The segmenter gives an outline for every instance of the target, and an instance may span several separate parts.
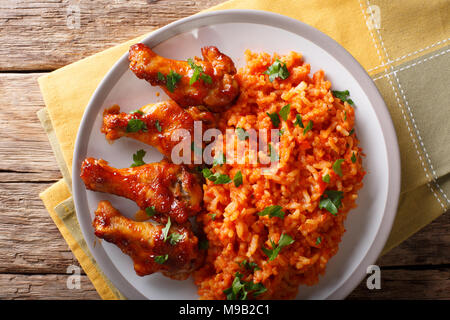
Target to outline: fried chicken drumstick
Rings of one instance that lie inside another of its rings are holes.
[[[131,257],[134,263],[134,268],[138,276],[145,276],[160,271],[166,276],[179,280],[183,280],[188,278],[189,274],[200,265],[202,256],[198,249],[198,239],[189,228],[177,225],[172,225],[166,235],[164,233],[164,225],[154,225],[149,222],[136,222],[125,217],[107,201],[101,201],[95,213],[95,218],[93,224],[96,236],[114,244],[118,246],[123,252]]]
[[[222,111],[233,102],[239,93],[239,84],[235,78],[236,70],[233,62],[230,58],[219,51],[216,47],[210,46],[202,48],[203,61],[197,57],[189,61],[183,61],[168,59],[160,56],[155,53],[148,47],[141,42],[130,47],[129,54],[130,68],[138,78],[144,79],[154,86],[159,86],[175,101],[183,108],[203,105],[211,111],[216,112]]]
[[[177,105],[174,101],[166,101],[158,103],[146,105],[139,110],[129,114],[120,111],[120,107],[116,104],[110,108],[105,110],[103,114],[103,124],[100,132],[105,133],[107,141],[112,141],[120,138],[124,136],[138,140],[156,148],[165,156],[171,160],[172,149],[178,144],[180,140],[173,138],[176,131],[182,129],[189,133],[189,137],[194,137],[194,121],[201,121],[205,124],[207,129],[215,126],[216,122],[214,115],[210,112],[201,110],[195,107],[191,107],[187,109],[183,109]],[[130,129],[130,121],[142,122],[140,130]]]
[[[201,210],[201,204],[203,195],[201,185],[196,176],[189,172],[185,166],[172,164],[165,160],[158,163],[152,163],[132,168],[117,169],[109,166],[107,161],[90,158],[86,158],[82,164],[81,169],[81,177],[85,184],[87,189],[95,191],[110,193],[130,199],[136,202],[141,209],[154,214],[153,219],[157,221],[165,223],[169,217],[174,221],[181,224],[187,221],[188,217],[193,216]]]

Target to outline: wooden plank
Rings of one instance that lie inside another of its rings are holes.
[[[0,74],[0,113],[3,115],[0,118],[0,134],[1,138],[0,147],[0,182],[17,181],[55,181],[61,177],[58,167],[46,135],[37,117],[36,112],[45,106],[42,99],[38,86],[37,79],[41,74]]]
[[[450,268],[444,268],[411,270],[399,268],[391,270],[381,270],[381,289],[375,289],[371,290],[367,289],[365,280],[349,295],[348,299],[431,299],[435,300],[440,299],[450,300]]]
[[[86,275],[80,275],[80,287],[78,288],[68,289],[67,282],[69,275],[33,275],[11,274],[0,274],[0,300],[12,299],[19,300],[26,299],[30,299],[75,300],[100,299],[98,294]]]
[[[0,219],[0,273],[66,273],[68,265],[77,264],[76,260],[45,209],[38,195],[42,191],[51,185],[47,183],[0,183],[0,210],[2,219]]]
[[[42,0],[38,1],[16,0],[0,0],[0,44],[0,70],[52,70],[68,64],[125,41],[136,37],[184,17],[190,16],[214,5],[224,2],[224,0],[165,0],[157,1],[143,0],[130,2],[125,0],[71,1]]]

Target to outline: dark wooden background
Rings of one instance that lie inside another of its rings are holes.
[[[49,144],[35,113],[44,106],[37,82],[39,76],[117,44],[219,3],[224,0],[146,0],[136,1],[114,0],[84,1],[63,1],[57,0],[35,1],[0,0],[0,212],[0,299],[99,299],[98,295],[86,276],[82,273],[81,289],[68,289],[66,285],[68,265],[78,264],[38,197],[39,193],[61,178],[58,168]],[[382,290],[367,290],[364,280],[349,298],[356,299],[450,299],[450,215],[444,215],[380,259]],[[71,5],[78,5],[80,12],[80,29],[69,27],[67,9]]]

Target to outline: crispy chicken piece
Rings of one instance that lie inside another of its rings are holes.
[[[109,166],[107,161],[90,158],[86,158],[82,164],[81,169],[81,177],[85,184],[87,189],[95,191],[110,193],[130,199],[136,202],[141,209],[151,212],[156,211],[156,214],[152,218],[157,221],[165,223],[169,217],[174,221],[181,224],[187,221],[188,217],[193,216],[201,210],[202,199],[203,195],[201,185],[196,176],[188,171],[186,167],[182,165],[176,165],[164,160],[158,163],[147,164],[137,167],[131,168],[117,169]]]
[[[130,47],[129,54],[130,68],[136,75],[139,79],[144,79],[154,86],[159,86],[174,100],[182,107],[196,106],[203,105],[213,112],[220,112],[225,110],[235,99],[239,93],[239,84],[235,78],[236,70],[233,62],[230,58],[219,51],[216,47],[210,46],[202,48],[203,61],[199,58],[195,57],[193,61],[195,65],[202,68],[197,73],[197,79],[194,83],[190,84],[191,79],[193,78],[195,73],[192,65],[185,61],[174,60],[165,58],[160,56],[155,53],[148,47],[141,42]]]
[[[202,121],[206,126],[204,130],[215,127],[216,121],[215,117],[211,112],[200,109],[196,107],[191,107],[185,110],[180,107],[173,101],[166,101],[158,103],[143,106],[139,111],[129,114],[120,111],[120,107],[116,105],[104,110],[101,132],[105,134],[108,141],[112,141],[120,138],[124,136],[138,140],[156,148],[169,159],[171,159],[172,150],[183,139],[173,139],[176,131],[181,129],[185,130],[189,133],[189,137],[194,137],[194,121]],[[143,121],[145,125],[145,130],[140,130],[136,132],[128,132],[127,127],[130,120],[137,119]]]
[[[145,276],[160,271],[166,276],[179,280],[183,280],[189,277],[189,274],[199,266],[202,261],[202,255],[198,248],[198,239],[188,227],[172,224],[165,239],[163,230],[165,225],[154,225],[149,222],[137,222],[125,217],[107,201],[101,201],[95,213],[95,218],[93,224],[96,236],[114,244],[118,246],[123,252],[131,257],[134,263],[134,268],[138,276]]]

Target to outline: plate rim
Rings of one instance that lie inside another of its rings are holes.
[[[385,103],[375,84],[365,70],[351,54],[333,39],[319,30],[300,21],[283,15],[271,12],[251,9],[229,9],[196,14],[171,23],[151,33],[140,41],[154,46],[181,33],[191,29],[209,25],[208,21],[221,18],[229,21],[215,21],[215,24],[232,23],[252,23],[280,28],[307,39],[328,53],[346,69],[360,86],[363,92],[370,101],[382,131],[387,160],[388,172],[387,196],[384,210],[379,227],[369,248],[351,274],[338,285],[336,289],[328,294],[324,299],[344,299],[362,280],[366,274],[366,266],[374,263],[380,254],[389,236],[396,215],[400,192],[401,173],[400,152],[396,133],[391,116]],[[128,281],[124,277],[113,264],[108,263],[109,258],[104,251],[100,254],[94,247],[93,242],[87,240],[93,236],[86,233],[84,226],[85,217],[81,214],[81,204],[79,200],[85,190],[80,178],[80,155],[82,148],[82,143],[90,133],[87,127],[88,119],[94,115],[94,120],[97,113],[93,112],[94,106],[105,97],[105,92],[108,92],[121,75],[119,66],[128,58],[128,51],[111,67],[94,92],[83,114],[77,134],[73,156],[72,167],[72,192],[76,214],[87,245],[100,269],[125,297],[133,299],[148,299]]]

